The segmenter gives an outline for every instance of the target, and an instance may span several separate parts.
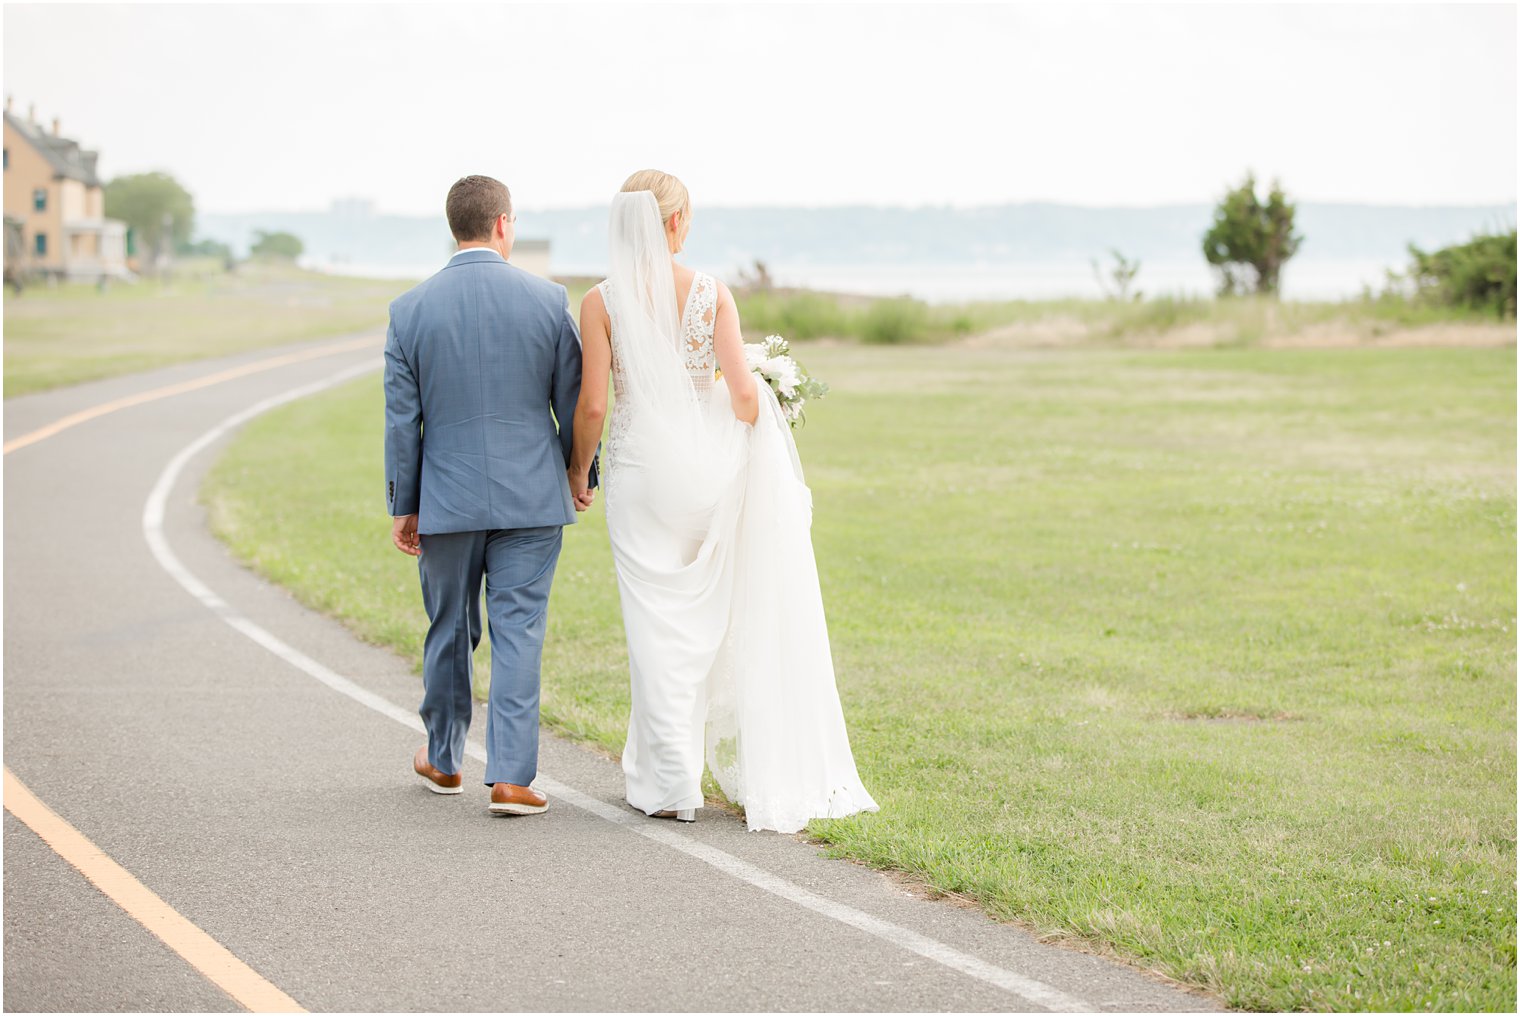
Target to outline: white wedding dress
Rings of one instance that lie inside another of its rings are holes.
[[[811,501],[789,427],[769,386],[759,382],[760,414],[753,428],[734,417],[725,381],[715,378],[714,331],[718,290],[712,277],[697,273],[684,309],[678,310],[661,228],[658,253],[620,249],[619,211],[625,249],[640,246],[626,234],[660,226],[651,194],[620,194],[614,206],[614,275],[600,286],[610,317],[615,397],[603,475],[606,516],[619,585],[630,660],[632,705],[623,760],[627,801],[647,813],[701,808],[704,758],[727,797],[744,807],[750,830],[799,831],[810,820],[878,810],[856,773],[837,690],[810,534]],[[644,305],[627,291],[638,288]]]

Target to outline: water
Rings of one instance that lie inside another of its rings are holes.
[[[804,286],[823,290],[874,295],[910,295],[933,303],[952,303],[976,300],[1099,298],[1104,294],[1089,264],[1042,262],[1013,264],[897,265],[778,265],[771,269],[778,284]],[[1365,285],[1381,288],[1387,265],[1372,261],[1308,261],[1290,264],[1283,273],[1283,296],[1290,299],[1335,300],[1358,296]],[[1216,276],[1203,263],[1143,264],[1130,290],[1150,295],[1213,295],[1217,288]]]
[[[934,303],[954,303],[977,300],[1097,298],[1103,295],[1089,263],[1044,261],[1021,263],[909,264],[774,264],[769,267],[776,285],[878,296],[910,296]],[[1381,288],[1388,264],[1376,260],[1320,260],[1291,261],[1283,273],[1283,298],[1307,300],[1335,300],[1357,297],[1365,286]],[[1216,277],[1201,260],[1195,263],[1144,263],[1132,287],[1146,295],[1212,296],[1216,289]],[[422,279],[441,268],[444,262],[403,264],[321,263],[313,259],[302,263],[309,268],[346,275],[377,278]],[[599,268],[553,265],[556,274],[597,276]],[[737,282],[737,271],[708,268],[731,283]]]

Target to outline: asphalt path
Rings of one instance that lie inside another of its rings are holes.
[[[186,365],[5,401],[5,443],[106,403],[126,404],[10,450],[4,460],[4,766],[38,799],[172,909],[308,1011],[1207,1010],[1219,1003],[1107,959],[1047,944],[969,908],[924,898],[890,876],[825,856],[801,838],[748,833],[739,819],[710,808],[690,827],[647,819],[623,806],[617,764],[546,733],[537,785],[551,796],[545,816],[502,819],[487,814],[480,743],[473,733],[462,796],[433,796],[409,770],[418,735],[419,682],[406,663],[307,610],[233,561],[207,531],[196,489],[230,433],[255,414],[379,367],[380,336],[370,343],[323,342]],[[4,1005],[6,1010],[238,1010],[238,1001],[100,890],[8,809],[4,823]]]

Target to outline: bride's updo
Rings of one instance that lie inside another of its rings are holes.
[[[645,169],[633,173],[620,188],[622,192],[650,191],[654,194],[658,203],[661,220],[668,224],[672,215],[680,211],[685,219],[690,215],[690,198],[686,187],[676,176],[654,169]]]

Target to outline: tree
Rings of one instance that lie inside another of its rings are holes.
[[[1106,277],[1097,259],[1092,259],[1091,263],[1096,279],[1107,298],[1122,302],[1130,299],[1130,288],[1141,267],[1141,263],[1138,259],[1131,261],[1116,249],[1110,249],[1114,264]],[[1141,295],[1137,290],[1133,298],[1138,301]]]
[[[295,261],[302,253],[305,247],[299,238],[289,232],[274,232],[256,231],[250,253],[254,256],[260,258]]]
[[[1215,210],[1213,223],[1201,242],[1205,257],[1220,272],[1220,294],[1224,296],[1247,292],[1252,289],[1259,294],[1276,296],[1279,290],[1281,268],[1298,250],[1303,238],[1292,231],[1297,207],[1288,201],[1279,183],[1274,181],[1265,204],[1257,197],[1255,176],[1248,173],[1241,186],[1228,192]]]
[[[194,218],[193,197],[172,177],[162,171],[117,177],[104,187],[104,211],[106,216],[126,222],[146,249],[158,255],[188,243],[193,230]]]

